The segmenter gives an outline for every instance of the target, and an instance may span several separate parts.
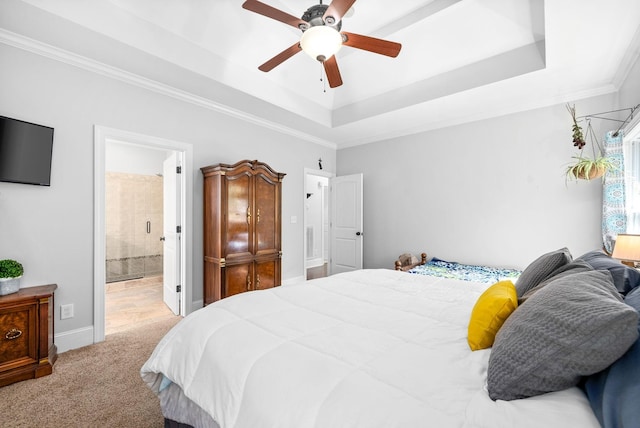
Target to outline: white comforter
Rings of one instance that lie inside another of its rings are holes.
[[[189,315],[165,336],[141,370],[144,380],[157,393],[162,379],[177,383],[187,396],[213,417],[222,428],[308,428],[474,427],[481,428],[518,427],[599,427],[583,393],[576,388],[532,398],[507,402],[489,400],[485,387],[489,350],[471,352],[466,341],[468,320],[475,301],[487,285],[380,269],[358,271],[269,290],[246,293],[221,300]]]

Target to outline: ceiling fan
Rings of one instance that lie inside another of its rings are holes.
[[[246,0],[241,7],[248,10],[284,23],[299,29],[303,32],[301,39],[297,42],[258,67],[262,72],[268,72],[303,49],[313,58],[322,63],[331,89],[342,85],[342,78],[334,55],[343,45],[368,51],[392,57],[396,57],[400,53],[401,44],[367,36],[340,31],[342,26],[342,19],[356,0],[333,0],[328,6],[322,3],[309,7],[300,18],[294,16],[256,0]]]

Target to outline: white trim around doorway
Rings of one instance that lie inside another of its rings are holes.
[[[180,313],[186,315],[193,311],[192,292],[192,269],[186,266],[187,260],[192,260],[193,200],[193,148],[191,144],[164,139],[96,125],[94,129],[94,313],[93,340],[94,344],[105,340],[105,285],[106,279],[105,256],[105,160],[106,146],[108,142],[116,142],[158,149],[172,150],[182,153],[182,192],[184,196],[181,210],[183,219],[181,233],[181,275],[182,295]]]

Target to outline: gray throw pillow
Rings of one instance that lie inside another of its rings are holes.
[[[491,399],[512,400],[564,389],[577,385],[582,376],[590,375],[606,368],[624,354],[638,337],[638,312],[624,302],[615,288],[609,271],[594,271],[571,274],[552,281],[533,295],[510,316],[498,332],[490,356],[488,370],[488,389]]]
[[[583,260],[597,270],[608,270],[612,275],[614,284],[620,293],[626,293],[640,285],[640,272],[636,269],[622,264],[620,260],[614,259],[600,250],[595,250],[584,254],[575,260]]]
[[[548,278],[544,280],[534,287],[525,292],[519,299],[519,305],[523,304],[528,298],[552,281],[556,279],[580,272],[593,271],[593,267],[585,261],[577,259],[569,263],[558,268],[551,273]]]
[[[549,277],[556,269],[569,263],[572,261],[572,256],[566,247],[542,255],[528,265],[519,277],[516,283],[517,298],[521,298],[523,294]]]

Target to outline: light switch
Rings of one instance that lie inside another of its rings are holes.
[[[293,224],[297,223],[297,216],[291,216],[291,221],[290,219],[291,224]]]

